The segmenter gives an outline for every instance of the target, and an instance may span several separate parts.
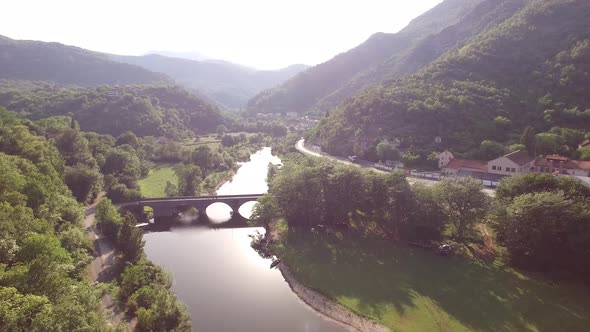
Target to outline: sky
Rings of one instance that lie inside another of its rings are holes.
[[[261,69],[275,69],[298,63],[313,65],[323,62],[360,44],[375,32],[397,32],[413,19],[443,1],[439,0],[210,0],[4,0],[2,6],[3,15],[0,21],[0,34],[11,38],[58,42],[97,51],[125,55],[141,55],[154,50],[162,50],[176,52],[196,52],[211,58],[229,61]]]

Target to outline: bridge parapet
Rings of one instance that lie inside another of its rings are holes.
[[[179,209],[179,207],[185,207],[190,206],[204,212],[208,206],[214,203],[221,202],[227,204],[236,213],[240,206],[247,202],[255,201],[263,196],[263,194],[251,194],[249,195],[229,195],[211,196],[189,197],[177,197],[155,198],[148,198],[136,201],[118,204],[119,206],[124,208],[143,207],[148,206],[153,209],[154,217],[172,217]]]

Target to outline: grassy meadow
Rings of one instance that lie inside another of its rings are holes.
[[[394,331],[410,332],[479,331],[547,331],[588,331],[590,326],[590,287],[563,283],[555,284],[539,276],[521,273],[498,262],[485,264],[456,257],[442,257],[424,249],[400,246],[384,241],[328,238],[299,233],[287,235],[277,247],[277,251],[300,281],[364,316],[377,320]]]
[[[149,198],[156,197],[166,197],[165,190],[167,181],[169,181],[176,186],[178,184],[178,180],[172,168],[174,166],[171,164],[156,164],[150,171],[147,177],[139,180],[139,184],[141,191],[142,195]]]

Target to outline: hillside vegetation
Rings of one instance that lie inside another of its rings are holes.
[[[30,41],[14,40],[0,35],[0,79],[44,81],[68,85],[95,86],[107,84],[139,84],[170,81],[166,76],[146,70],[137,66],[112,61],[105,55],[76,47],[68,46],[58,43],[49,43],[37,41]]]
[[[459,22],[461,18],[483,1],[481,0],[447,0],[421,16],[415,19],[405,28],[398,33],[393,34],[385,33],[377,33],[372,36],[364,43],[323,63],[305,71],[276,88],[263,92],[248,102],[248,109],[252,112],[303,112],[314,109],[326,110],[326,106],[337,104],[369,84],[379,83],[383,80],[413,73],[415,70],[428,63],[428,56],[424,55],[426,59],[418,62],[414,66],[401,65],[405,55],[417,46],[419,42],[430,35],[439,33],[449,27]],[[404,70],[398,70],[392,69],[390,74],[389,67],[394,67],[398,62]],[[457,34],[448,44],[452,46],[453,42],[460,39],[461,35]],[[448,45],[437,46],[444,51]],[[387,62],[386,69],[378,67]]]
[[[473,38],[465,45],[451,50],[413,76],[369,89],[348,100],[323,120],[315,136],[326,150],[337,154],[355,153],[369,155],[374,154],[375,146],[384,139],[401,141],[401,148],[438,150],[449,147],[462,152],[468,152],[478,148],[483,140],[497,141],[506,146],[521,142],[521,136],[528,125],[527,135],[542,134],[554,141],[546,149],[539,138],[536,145],[547,153],[563,153],[575,156],[575,149],[590,126],[590,94],[586,93],[590,82],[590,22],[585,17],[590,10],[590,2],[582,0],[531,0],[508,20],[490,27]],[[434,146],[435,135],[443,138],[442,145]]]
[[[191,136],[195,132],[212,132],[223,120],[218,109],[187,91],[175,86],[167,85],[107,86],[95,88],[67,88],[45,83],[18,82],[12,81],[0,81],[0,105],[30,119],[40,119],[53,116],[71,114],[84,131],[90,131],[117,136],[129,130],[140,136],[163,136],[171,138],[182,138]]]
[[[174,79],[180,84],[187,88],[198,90],[210,99],[225,107],[233,109],[244,107],[249,99],[261,91],[277,86],[308,67],[304,65],[294,65],[278,70],[258,70],[223,61],[208,60],[200,61],[170,57],[154,54],[140,56],[124,56],[114,55],[110,58],[119,62],[137,65],[152,71],[165,74]]]

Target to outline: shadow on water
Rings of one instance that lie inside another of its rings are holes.
[[[245,218],[238,214],[234,214],[231,219],[225,222],[214,222],[205,215],[200,215],[199,217],[189,221],[184,221],[177,217],[160,217],[146,228],[146,231],[153,232],[167,232],[172,230],[172,228],[189,228],[197,226],[213,229],[249,228],[254,226],[248,224],[248,219]]]
[[[289,256],[297,270],[297,274],[309,285],[317,287],[335,298],[354,298],[356,308],[363,313],[384,320],[392,321],[395,327],[410,309],[417,309],[421,311],[422,318],[432,320],[434,331],[452,330],[448,315],[473,331],[580,331],[582,327],[590,325],[589,288],[581,285],[571,285],[551,286],[548,281],[539,276],[526,275],[502,266],[468,261],[458,258],[441,257],[423,249],[397,246],[385,241],[342,239],[326,236],[320,237],[292,232],[288,237]],[[397,317],[389,310],[387,306],[394,306]],[[401,325],[412,326],[413,322],[406,322]]]

